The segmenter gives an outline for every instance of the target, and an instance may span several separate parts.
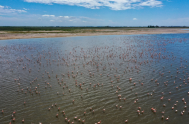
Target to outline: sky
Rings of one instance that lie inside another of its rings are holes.
[[[189,0],[0,0],[0,26],[146,26],[150,25],[169,26],[189,26]]]

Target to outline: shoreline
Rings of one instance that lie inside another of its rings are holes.
[[[37,32],[39,31],[21,32],[16,32],[4,31],[0,31],[0,40],[18,39],[23,39],[40,38],[48,38],[63,37],[67,37],[84,36],[92,36],[109,35],[127,35],[152,34],[164,34],[189,33],[189,30],[180,30],[184,28],[141,28],[125,29],[113,29],[109,28],[111,29],[99,29],[94,31],[96,32],[92,32],[89,30],[83,31],[83,30],[75,32],[68,32],[52,31],[43,31]]]

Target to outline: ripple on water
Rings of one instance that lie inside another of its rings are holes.
[[[188,34],[165,34],[161,35],[135,35],[127,36],[123,35],[117,36],[101,36],[79,37],[61,38],[9,40],[5,40],[1,41],[0,46],[1,55],[0,60],[0,100],[0,109],[4,109],[5,113],[0,115],[0,123],[8,123],[11,119],[12,112],[16,110],[16,123],[20,123],[24,117],[26,123],[53,123],[60,124],[65,123],[64,118],[66,117],[72,121],[77,122],[74,118],[76,116],[82,120],[87,124],[95,123],[101,120],[103,124],[123,124],[127,118],[130,124],[138,124],[181,123],[185,123],[189,121],[187,111],[181,117],[180,113],[189,102],[188,95],[188,76],[189,71],[188,66],[188,55],[189,39]],[[145,111],[138,116],[137,110],[139,106]],[[157,112],[153,114],[151,107],[157,108]],[[161,120],[162,111],[165,111],[165,118]],[[185,97],[186,105],[182,100]],[[169,116],[169,121],[164,120]],[[65,110],[65,115],[61,112]],[[58,118],[55,117],[58,112]],[[132,78],[131,82],[128,78]],[[159,99],[163,96],[163,100]],[[177,106],[174,105],[178,101]],[[166,103],[166,107],[162,106]],[[175,110],[179,110],[176,114]],[[118,95],[121,95],[120,100]],[[60,111],[57,110],[60,106]]]

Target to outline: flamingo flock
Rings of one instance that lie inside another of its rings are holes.
[[[65,41],[60,42],[41,42],[16,44],[0,45],[0,49],[1,53],[0,60],[2,68],[0,78],[6,82],[6,77],[11,79],[11,85],[9,81],[6,86],[0,81],[0,87],[11,86],[12,94],[15,98],[13,98],[16,105],[11,107],[6,107],[5,97],[11,97],[3,94],[4,89],[2,88],[0,99],[2,100],[0,122],[12,124],[17,123],[37,123],[41,124],[54,123],[62,123],[103,124],[126,123],[136,123],[143,118],[156,115],[154,120],[158,120],[158,123],[170,121],[175,117],[179,118],[184,117],[187,119],[189,115],[189,111],[187,112],[187,105],[189,101],[188,97],[189,93],[188,86],[189,81],[188,56],[184,58],[185,53],[180,53],[182,50],[176,52],[175,49],[180,46],[188,46],[189,38],[170,38],[153,35],[149,36],[144,36],[118,36],[109,38],[105,41],[96,41],[95,37],[90,41],[85,42],[86,44],[79,43],[75,41],[69,41],[69,44]],[[38,112],[48,116],[46,120],[42,119],[36,122],[33,114]],[[27,115],[21,114],[28,109],[32,109],[32,113]],[[67,49],[65,44],[68,44]],[[176,114],[178,111],[180,115]]]

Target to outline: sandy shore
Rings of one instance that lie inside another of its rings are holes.
[[[13,39],[20,39],[37,38],[43,38],[60,37],[65,37],[82,36],[89,36],[106,35],[125,35],[142,34],[157,34],[174,33],[189,33],[189,30],[181,30],[181,28],[132,28],[130,29],[126,28],[122,28],[120,29],[103,29],[89,30],[91,29],[76,31],[78,32],[70,32],[52,31],[39,31],[31,32],[33,31],[27,32],[10,32],[0,31],[0,40]]]

